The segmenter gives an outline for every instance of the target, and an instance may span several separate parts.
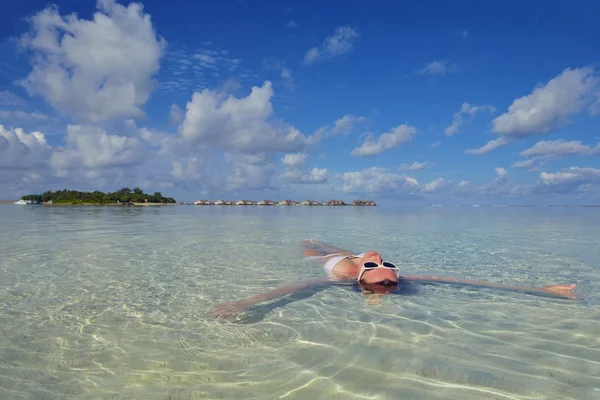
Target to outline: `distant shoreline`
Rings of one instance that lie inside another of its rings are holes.
[[[241,204],[235,202],[220,204],[198,204],[194,204],[194,202],[178,202],[174,203],[107,203],[41,203],[32,205],[55,206],[118,206],[122,207],[129,206],[172,206],[176,205],[185,206],[196,206],[200,205],[207,206],[290,206],[306,206],[311,207],[324,206],[328,207],[351,206],[374,206],[368,205],[347,203],[341,204],[324,204],[327,202],[315,202],[315,204],[302,204],[299,202],[292,204],[282,204],[278,203],[266,204],[258,204],[258,202]],[[467,204],[448,205],[443,207],[439,205],[427,204],[410,206],[417,207],[448,208],[458,207],[463,208],[600,208],[600,204],[568,205],[501,205],[477,205],[477,207]],[[16,200],[0,200],[0,205],[15,205]]]

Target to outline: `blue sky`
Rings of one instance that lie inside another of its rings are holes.
[[[184,202],[198,199],[367,198],[389,203],[446,204],[586,204],[600,201],[600,99],[598,2],[532,2],[428,1],[417,4],[395,2],[225,1],[172,4],[157,0],[135,3],[102,0],[97,3],[31,1],[4,5],[0,24],[0,198],[64,188],[112,191],[125,186],[171,195]]]

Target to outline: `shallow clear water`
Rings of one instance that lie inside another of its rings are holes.
[[[180,206],[160,207],[60,207],[0,205],[0,399],[338,399],[600,399],[600,295],[596,289],[600,276],[600,208],[419,208]],[[578,283],[579,302],[478,288],[441,285],[417,285],[407,293],[373,298],[350,287],[334,286],[310,290],[254,307],[234,322],[216,322],[207,312],[218,303],[241,299],[284,285],[325,276],[321,266],[301,261],[300,240],[309,236],[359,252],[372,248],[399,264],[406,274],[435,274],[521,285],[542,286],[554,283]]]

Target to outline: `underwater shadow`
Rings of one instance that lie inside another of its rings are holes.
[[[334,285],[326,285],[305,289],[290,295],[286,297],[268,304],[251,306],[238,320],[232,322],[236,324],[251,324],[261,322],[267,314],[276,309],[297,301],[307,299],[324,290],[331,286],[346,287],[358,293],[362,293],[364,291],[357,285],[338,284],[340,285],[332,284]],[[417,285],[401,281],[397,287],[389,293],[383,295],[385,296],[390,295],[413,296],[419,294]]]

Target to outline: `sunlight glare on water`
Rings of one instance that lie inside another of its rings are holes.
[[[600,296],[594,289],[600,276],[599,260],[600,209],[587,208],[321,207],[231,207],[207,206],[129,207],[61,207],[0,205],[0,399],[7,399],[367,399],[591,399],[600,397]],[[255,306],[233,322],[216,322],[207,311],[219,303],[242,299],[288,284],[324,277],[323,268],[301,259],[301,239],[311,237],[358,252],[374,249],[398,264],[404,274],[432,274],[535,287],[558,283],[577,283],[578,302],[489,289],[443,285],[415,285],[408,292],[373,298],[350,286],[319,287]]]

